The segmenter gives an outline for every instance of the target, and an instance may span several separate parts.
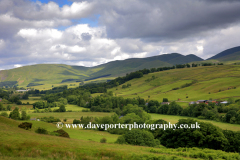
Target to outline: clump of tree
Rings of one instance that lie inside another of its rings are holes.
[[[29,120],[30,118],[29,114],[28,116],[25,110],[22,110],[22,114],[20,114],[19,109],[20,108],[16,107],[15,108],[11,113],[10,111],[9,118],[16,120]]]
[[[36,133],[41,134],[48,134],[48,132],[45,128],[39,127],[37,127],[39,128],[35,130]]]
[[[60,122],[62,121],[58,118],[56,118],[52,116],[48,117],[46,117],[36,118],[39,119],[42,121],[50,123],[55,122]]]
[[[127,144],[143,146],[148,146],[152,147],[156,146],[160,144],[159,140],[155,139],[152,133],[145,130],[135,129],[134,129],[127,132],[123,135],[121,136],[117,139],[116,143],[122,144],[126,143]]]
[[[9,116],[7,112],[2,112],[0,115],[1,116],[8,118]]]
[[[222,130],[218,127],[213,125],[214,124],[194,120],[192,119],[180,119],[177,124],[177,126],[184,124],[190,127],[193,123],[194,124],[198,123],[200,128],[183,128],[174,130],[172,129],[168,129],[161,133],[163,134],[159,136],[158,137],[161,143],[161,144],[167,147],[174,148],[185,147],[189,148],[194,147],[205,148],[209,148],[217,150],[223,150],[229,152],[239,152],[240,150],[239,146],[240,144],[239,138],[240,134],[239,132],[228,131],[226,130]]]
[[[11,113],[10,111],[9,118],[16,120],[20,120],[21,119],[19,111],[19,109],[20,108],[16,107],[15,108]]]
[[[124,89],[130,87],[132,85],[129,83],[126,85],[122,85],[123,90]]]

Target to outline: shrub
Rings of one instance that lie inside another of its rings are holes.
[[[101,144],[102,143],[106,143],[107,139],[105,138],[101,138],[103,139],[100,139]]]
[[[68,120],[66,118],[62,121],[66,122]]]
[[[35,131],[36,133],[43,134],[48,134],[48,131],[45,129],[40,127],[36,130]]]
[[[22,103],[19,99],[16,103],[18,105],[22,105]]]
[[[18,125],[19,128],[22,128],[27,130],[32,128],[32,123],[24,122]]]
[[[74,119],[73,122],[73,124],[80,124],[82,122],[79,120]]]
[[[11,111],[11,105],[7,105],[7,110],[10,111]]]
[[[7,112],[2,112],[0,115],[1,116],[8,117],[8,116]]]
[[[124,137],[123,136],[119,136],[116,142],[114,143],[121,144],[125,144],[126,142]]]
[[[144,146],[148,146],[153,147],[157,145],[158,145],[160,144],[156,144],[160,141],[156,141],[154,138],[153,134],[149,132],[144,130],[134,129],[132,130],[131,130],[125,133],[125,135],[123,135],[125,140],[128,144]]]
[[[57,136],[63,137],[70,138],[69,134],[62,129],[55,131],[53,131],[59,135]]]

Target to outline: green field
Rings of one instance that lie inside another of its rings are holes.
[[[35,118],[48,117],[52,116],[56,118],[60,118],[58,119],[62,120],[66,118],[67,119],[67,123],[72,123],[74,119],[78,119],[79,120],[82,116],[85,117],[89,116],[90,117],[96,117],[111,116],[113,113],[96,112],[60,112],[62,113],[58,112],[50,112],[48,113],[29,113],[27,114],[31,116],[31,118]]]
[[[62,128],[68,133],[71,138],[75,139],[86,140],[100,142],[100,139],[104,137],[107,138],[108,142],[111,143],[115,142],[117,140],[118,136],[118,135],[111,134],[107,132],[102,132],[95,130],[84,130],[84,129]],[[23,121],[25,122],[29,122],[33,124],[33,128],[30,130],[33,132],[39,127],[45,128],[46,129],[51,132],[57,130],[57,128],[55,124],[38,121]],[[73,122],[68,122],[71,123]]]
[[[239,91],[240,93],[240,75],[239,77],[240,69],[240,65],[225,65],[221,66],[215,66],[188,68],[180,69],[176,69],[165,71],[152,73],[145,75],[141,78],[137,78],[129,81],[124,84],[130,83],[132,87],[122,89],[122,85],[112,88],[107,91],[113,91],[114,95],[121,96],[128,98],[133,98],[140,97],[146,99],[152,99],[160,101],[164,98],[168,98],[168,100],[173,101],[178,101],[178,100],[186,102],[195,101],[203,99],[217,99],[224,100],[230,97],[240,98]],[[181,88],[182,84],[190,83],[195,80],[197,82],[189,87]],[[180,88],[177,91],[172,89],[178,87]],[[151,81],[152,76],[157,77]]]

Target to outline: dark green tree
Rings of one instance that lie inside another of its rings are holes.
[[[168,99],[167,98],[163,98],[163,102],[168,102]]]
[[[66,110],[65,105],[61,104],[59,108],[59,112],[66,112]]]
[[[147,146],[153,147],[159,145],[159,141],[155,139],[154,138],[153,134],[152,133],[145,130],[144,130],[135,129],[131,130],[127,132],[123,135],[124,138],[126,143],[134,145]],[[123,139],[120,141],[124,141]]]
[[[9,118],[16,120],[19,120],[20,118],[19,108],[17,106],[11,113],[10,111]]]

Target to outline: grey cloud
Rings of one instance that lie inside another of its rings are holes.
[[[81,36],[84,41],[88,41],[91,40],[92,36],[91,34],[87,33],[82,33]]]
[[[211,31],[215,29],[222,29],[234,24],[240,22],[240,1],[220,1],[213,3],[209,3],[203,0],[173,0],[169,1],[161,0],[151,0],[147,1],[143,0],[129,1],[124,0],[122,1],[112,0],[114,1],[102,1],[92,2],[97,6],[96,11],[101,12],[100,24],[105,25],[106,27],[108,37],[116,39],[119,38],[138,38],[158,41],[163,40],[168,40],[179,39],[191,36],[202,35],[207,31]]]

